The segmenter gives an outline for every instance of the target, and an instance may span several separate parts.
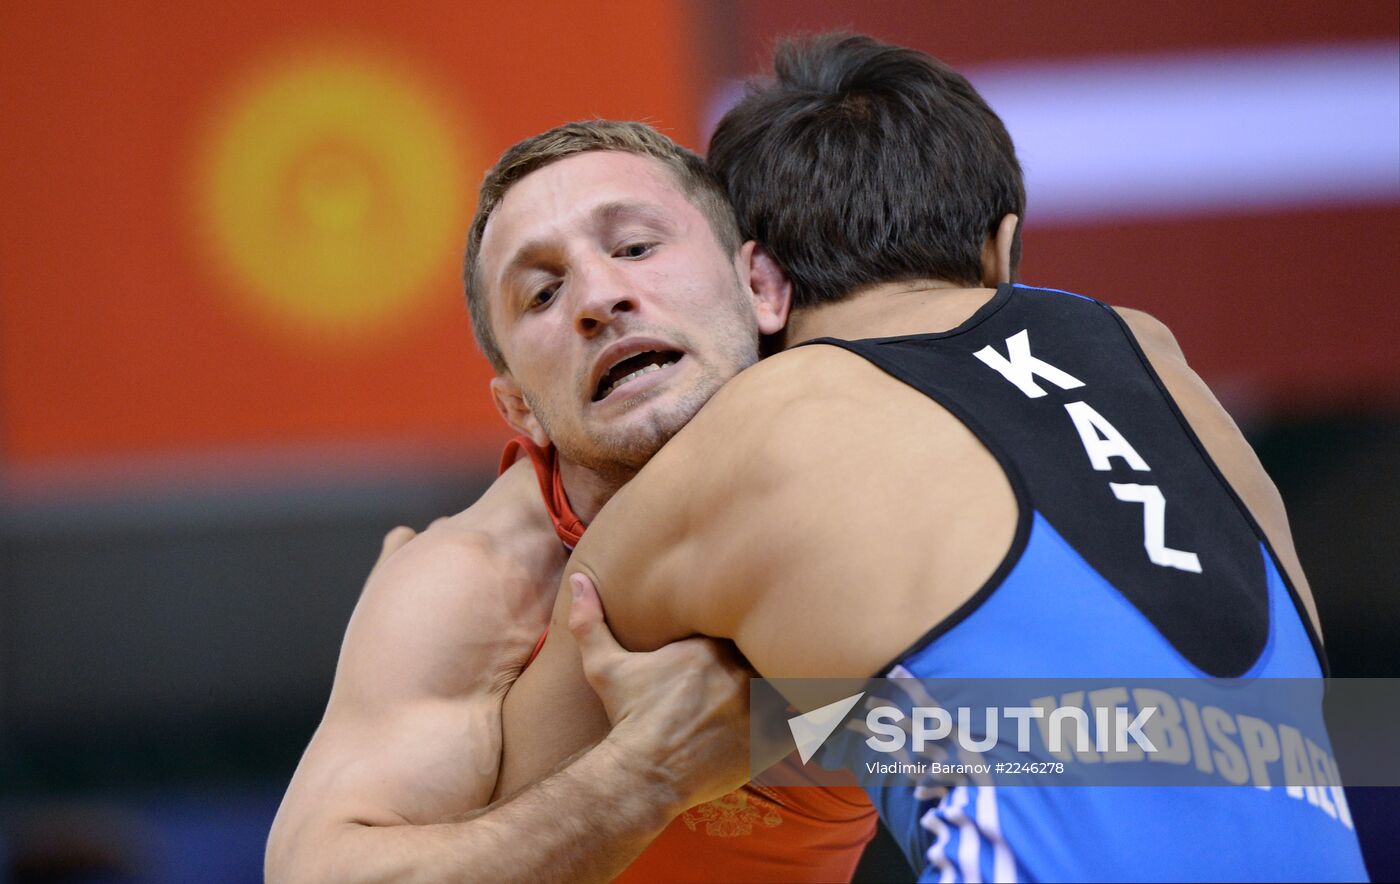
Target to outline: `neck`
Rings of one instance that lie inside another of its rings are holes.
[[[858,289],[839,301],[793,310],[785,331],[784,346],[789,347],[813,338],[830,337],[848,340],[950,330],[961,324],[991,296],[992,290],[966,287],[939,280],[915,280],[877,284]]]
[[[635,471],[623,471],[616,474],[603,475],[560,456],[559,463],[560,476],[572,510],[585,525],[592,522],[602,508],[621,487],[635,475]]]

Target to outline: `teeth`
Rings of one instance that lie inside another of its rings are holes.
[[[663,364],[649,364],[618,379],[606,388],[601,398],[605,398],[614,390],[618,387],[634,379],[655,371],[659,370],[664,367],[674,364],[674,361],[669,361]]]

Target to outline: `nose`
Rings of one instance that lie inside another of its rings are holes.
[[[576,294],[575,321],[577,330],[586,337],[594,335],[622,314],[634,312],[638,306],[638,299],[626,274],[605,257],[576,268],[573,282]]]

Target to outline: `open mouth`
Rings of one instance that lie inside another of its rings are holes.
[[[620,361],[605,373],[600,380],[593,397],[594,403],[603,400],[618,388],[636,379],[676,363],[683,356],[679,351],[647,351],[635,354]]]

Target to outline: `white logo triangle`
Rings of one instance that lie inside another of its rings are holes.
[[[855,705],[864,695],[864,691],[790,719],[788,722],[803,765],[812,757]]]

